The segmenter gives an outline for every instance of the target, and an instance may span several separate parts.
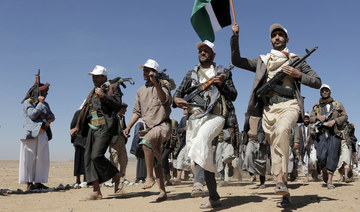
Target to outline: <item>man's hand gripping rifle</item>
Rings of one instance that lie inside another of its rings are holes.
[[[262,100],[265,105],[269,105],[269,103],[267,99],[268,96],[267,96],[270,91],[274,91],[283,95],[288,96],[293,96],[293,92],[292,89],[286,88],[281,86],[282,81],[287,74],[282,70],[277,73],[276,73],[274,77],[267,82],[258,89],[257,88],[256,95],[257,97]],[[319,48],[317,46],[310,50],[310,51],[306,49],[306,55],[300,59],[301,58],[297,58],[291,62],[288,66],[295,68],[303,62],[308,57]]]
[[[330,119],[335,109],[335,107],[333,107],[325,116],[325,120],[323,122],[319,120],[318,120],[311,126],[311,130],[313,130],[316,134],[320,132],[320,130],[319,130],[321,126],[327,126],[328,121],[330,121]]]
[[[208,88],[213,84],[214,84],[215,78],[221,74],[226,74],[232,70],[235,67],[231,64],[228,69],[225,69],[225,71],[221,73],[219,72],[217,72],[215,76],[208,79],[205,82],[198,85],[192,87],[187,90],[189,90],[192,92],[186,95],[185,95],[183,99],[190,105],[198,106],[206,108],[206,103],[199,95],[200,93]],[[195,103],[190,103],[193,99]],[[187,93],[189,91],[185,92]]]

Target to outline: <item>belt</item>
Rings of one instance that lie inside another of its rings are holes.
[[[275,104],[288,101],[289,100],[291,100],[295,98],[293,97],[285,97],[276,95],[271,97],[270,96],[268,103],[269,101],[269,105]]]
[[[91,124],[95,126],[100,126],[105,124],[105,118],[104,117],[100,117],[98,118],[92,118],[90,121]]]

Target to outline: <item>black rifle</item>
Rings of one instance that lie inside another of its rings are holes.
[[[283,79],[287,74],[282,70],[279,71],[279,72],[275,74],[275,76],[259,88],[256,92],[256,96],[262,100],[265,105],[269,105],[269,103],[267,99],[267,94],[272,90],[286,96],[293,96],[292,89],[282,87],[282,86],[278,85],[281,84]],[[288,66],[290,66],[295,68],[303,62],[308,57],[319,48],[316,46],[310,51],[306,49],[306,55],[300,59],[301,58],[297,58],[291,62]]]
[[[167,69],[163,69],[163,70],[158,72],[156,76],[158,82],[161,80],[169,80],[169,75],[164,73],[168,70]]]
[[[191,90],[191,93],[190,93],[183,98],[184,100],[188,102],[193,99],[197,97],[197,95],[201,93],[201,92],[205,90],[213,84],[214,82],[215,77],[219,76],[219,75],[224,73],[225,74],[231,71],[234,67],[235,66],[231,65],[230,64],[229,69],[225,69],[225,70],[223,73],[217,72],[215,76],[210,78],[203,83],[199,84],[188,89]],[[196,100],[195,101],[196,103]]]
[[[326,126],[333,113],[335,109],[335,106],[333,106],[333,107],[325,116],[325,120],[326,121],[322,122],[319,120],[314,123],[311,127],[312,128],[310,129],[315,131],[315,133],[319,133],[319,130],[321,126]]]
[[[110,84],[119,83],[122,87],[126,88],[126,84],[125,86],[124,82],[128,82],[132,85],[136,84],[135,83],[132,78],[125,78],[117,77],[115,78],[109,81],[111,82],[109,82]],[[110,85],[108,84],[106,85],[104,85],[108,87]]]
[[[119,86],[120,85],[125,88],[126,88],[126,85],[123,83],[127,81],[132,85],[136,84],[135,83],[132,79],[133,78],[125,78],[117,77],[111,80],[107,81],[101,85],[101,88],[104,93],[106,93],[111,89],[110,87],[114,88],[114,87],[118,88],[121,96],[123,95]]]

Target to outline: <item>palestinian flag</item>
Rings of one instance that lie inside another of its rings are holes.
[[[229,0],[195,0],[191,18],[191,23],[194,29],[202,41],[207,40],[214,42],[215,38],[214,33],[219,30],[231,24],[230,9]]]

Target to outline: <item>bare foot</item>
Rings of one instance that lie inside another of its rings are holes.
[[[102,194],[98,192],[94,192],[90,195],[89,196],[86,200],[101,200],[102,198]]]

